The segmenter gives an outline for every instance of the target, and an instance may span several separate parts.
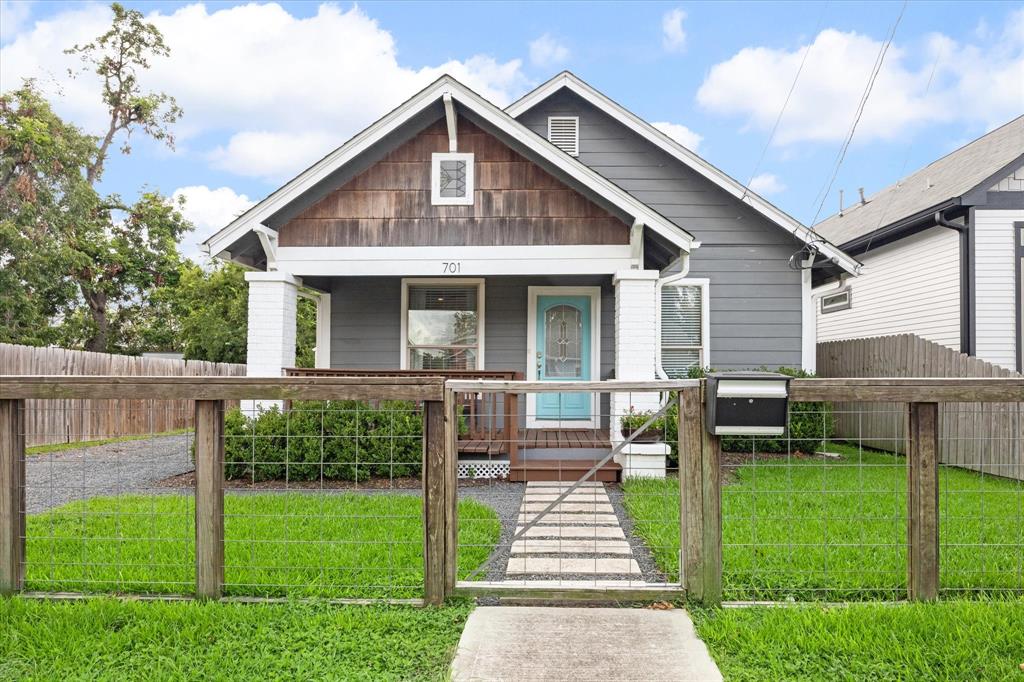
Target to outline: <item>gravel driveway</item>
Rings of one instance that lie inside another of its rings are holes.
[[[29,513],[37,513],[72,501],[105,495],[150,492],[174,492],[166,487],[156,487],[155,483],[162,479],[189,471],[194,468],[190,456],[191,434],[150,438],[28,456],[26,466],[26,508]]]

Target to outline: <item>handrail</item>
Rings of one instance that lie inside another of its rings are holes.
[[[587,381],[533,381],[449,380],[445,382],[446,389],[458,392],[479,392],[483,393],[502,392],[552,393],[559,392],[645,392],[672,391],[700,385],[700,380],[694,379],[685,380],[655,380],[643,381],[621,380]]]
[[[439,377],[282,377],[130,376],[0,375],[0,399],[135,399],[238,400],[255,399],[278,400],[385,400],[442,401],[444,397],[444,380]]]

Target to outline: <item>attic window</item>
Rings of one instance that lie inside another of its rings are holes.
[[[852,298],[850,290],[845,290],[834,294],[822,297],[821,302],[821,313],[826,314],[852,308]]]
[[[567,116],[553,116],[548,118],[548,140],[557,147],[571,156],[579,156],[579,118]]]
[[[474,154],[470,153],[452,153],[432,153],[431,190],[432,205],[473,205]]]

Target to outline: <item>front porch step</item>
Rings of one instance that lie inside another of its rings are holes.
[[[509,480],[514,482],[535,481],[574,482],[583,476],[595,463],[584,460],[558,459],[550,460],[531,460],[518,462],[511,468]],[[589,477],[588,481],[609,482],[616,482],[620,479],[621,466],[613,462],[609,462],[604,465],[594,474]]]

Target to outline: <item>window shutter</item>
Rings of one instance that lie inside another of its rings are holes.
[[[670,379],[687,378],[690,369],[701,365],[703,331],[702,327],[703,299],[701,286],[689,285],[665,285],[661,291],[661,360],[662,368]]]
[[[571,156],[579,156],[579,117],[562,116],[558,117],[548,117],[548,140],[557,147]]]

